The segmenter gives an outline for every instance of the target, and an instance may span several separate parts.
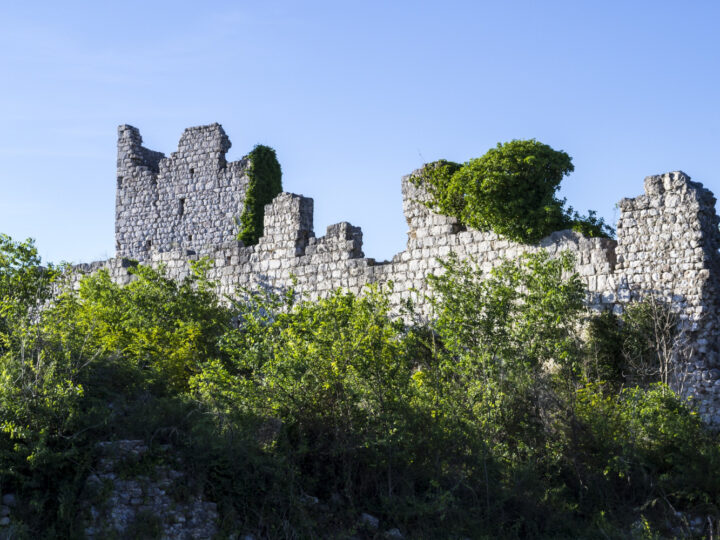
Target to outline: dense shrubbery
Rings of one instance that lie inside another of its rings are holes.
[[[588,216],[581,216],[570,207],[565,209],[565,201],[556,198],[556,193],[563,177],[574,170],[570,157],[565,152],[556,150],[535,140],[514,140],[491,149],[482,157],[473,159],[462,165],[442,160],[425,165],[420,174],[410,178],[414,183],[425,188],[431,197],[428,206],[442,214],[455,217],[462,223],[480,230],[491,230],[520,242],[532,243],[557,230],[571,229],[591,237],[608,237],[614,231],[591,211]]]
[[[720,462],[717,439],[706,431],[695,414],[667,386],[633,374],[634,359],[641,355],[644,365],[659,365],[662,348],[658,336],[643,341],[649,309],[639,308],[620,320],[607,313],[591,319],[583,339],[584,292],[569,256],[551,259],[543,253],[507,261],[485,276],[471,264],[449,257],[442,275],[430,279],[433,316],[429,324],[415,317],[409,304],[403,321],[390,315],[386,289],[370,289],[360,297],[340,291],[313,303],[294,294],[250,291],[232,307],[222,306],[199,266],[194,276],[179,284],[148,268],[138,267],[133,284],[118,287],[102,272],[83,280],[78,291],[62,287],[61,273],[55,268],[41,269],[32,243],[15,244],[5,236],[0,247],[0,348],[0,492],[15,491],[25,503],[16,515],[28,536],[77,537],[83,484],[93,461],[97,441],[140,437],[152,444],[172,443],[198,489],[220,505],[223,532],[249,532],[269,538],[373,536],[357,525],[361,511],[378,516],[383,530],[396,527],[412,538],[642,537],[685,526],[676,512],[719,519],[720,488],[713,478]],[[64,291],[53,297],[51,285]]]

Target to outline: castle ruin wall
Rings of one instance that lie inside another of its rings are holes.
[[[106,268],[118,283],[129,283],[131,258],[156,267],[163,264],[169,277],[181,279],[191,274],[191,262],[206,256],[212,264],[207,277],[218,284],[218,293],[229,298],[237,297],[239,287],[261,286],[282,289],[294,284],[296,291],[311,299],[323,297],[339,287],[359,294],[365,285],[394,283],[390,300],[396,306],[411,297],[426,315],[429,309],[420,291],[425,291],[427,274],[442,272],[439,260],[453,252],[460,258],[473,258],[486,272],[505,259],[544,248],[552,255],[566,250],[574,253],[577,271],[587,287],[589,308],[622,311],[624,305],[649,295],[667,300],[680,315],[692,354],[683,361],[683,392],[694,397],[702,416],[720,427],[720,324],[718,320],[720,248],[720,235],[713,194],[680,171],[645,178],[645,194],[620,201],[617,240],[585,237],[573,231],[557,231],[534,245],[519,244],[490,232],[465,229],[455,219],[432,212],[424,203],[428,196],[406,177],[402,179],[403,209],[409,228],[406,248],[389,261],[379,262],[362,254],[362,229],[345,222],[329,226],[324,236],[315,237],[313,226],[313,199],[282,192],[265,208],[264,233],[256,246],[244,246],[234,239],[238,228],[232,217],[241,214],[247,180],[248,160],[227,164],[224,157],[230,143],[219,124],[185,130],[178,151],[168,158],[142,147],[138,130],[124,125],[119,130],[118,175],[117,259],[76,267],[80,274]],[[178,200],[185,199],[183,213],[178,212]]]

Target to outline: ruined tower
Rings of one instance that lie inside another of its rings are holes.
[[[177,248],[194,251],[233,240],[238,232],[238,220],[244,208],[250,162],[247,158],[229,164],[224,158],[231,144],[221,125],[215,124],[185,129],[177,150],[168,156],[142,147],[142,139],[137,128],[125,124],[118,128],[117,192],[116,205],[116,248],[118,256],[146,260],[151,251],[162,252]]]

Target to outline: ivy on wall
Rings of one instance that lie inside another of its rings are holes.
[[[244,205],[244,209],[239,221],[240,230],[236,238],[246,245],[255,245],[263,234],[264,214],[264,207],[271,202],[282,190],[282,174],[281,167],[277,159],[275,150],[265,145],[256,145],[248,156],[251,164],[248,172],[249,180]]]

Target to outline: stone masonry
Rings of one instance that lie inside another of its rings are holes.
[[[118,440],[98,443],[101,456],[96,466],[96,471],[87,478],[84,495],[87,504],[84,534],[88,540],[108,538],[150,538],[200,540],[210,540],[218,535],[218,514],[216,504],[204,500],[201,495],[189,491],[190,483],[184,474],[162,464],[145,466],[146,475],[132,469],[150,452],[148,446],[142,440]],[[171,448],[160,448],[172,457]]]
[[[124,125],[118,128],[117,196],[116,201],[116,248],[118,256],[144,260],[151,249],[166,251],[179,246],[196,249],[232,241],[237,233],[236,221],[242,213],[248,181],[247,172],[250,164],[248,159],[227,163],[224,156],[232,145],[219,123],[186,129],[181,139],[177,150],[167,158],[162,153],[144,149],[139,131],[132,126]]]
[[[487,271],[504,259],[545,248],[551,255],[567,249],[575,255],[577,269],[587,287],[590,308],[622,310],[624,304],[651,294],[669,301],[682,318],[692,354],[683,369],[687,393],[695,397],[700,411],[710,422],[720,426],[720,366],[718,304],[720,297],[718,278],[720,235],[713,194],[680,171],[645,178],[645,195],[621,200],[617,240],[588,238],[571,231],[557,231],[535,245],[518,244],[492,233],[462,228],[455,219],[433,213],[422,203],[428,196],[411,183],[408,175],[402,179],[403,209],[409,227],[407,248],[388,261],[378,262],[363,255],[361,229],[345,222],[329,226],[324,236],[316,237],[313,228],[313,199],[283,192],[265,209],[264,234],[256,246],[244,246],[234,238],[238,228],[233,219],[241,214],[247,180],[248,159],[228,164],[223,156],[231,145],[220,124],[186,129],[177,151],[168,158],[142,147],[137,128],[120,126],[118,147],[117,258],[76,267],[80,274],[106,268],[117,282],[128,283],[129,257],[153,266],[164,265],[170,277],[180,279],[190,274],[190,262],[206,256],[214,263],[208,277],[218,283],[218,293],[232,298],[240,287],[260,285],[282,289],[296,280],[296,290],[312,300],[340,287],[358,294],[365,285],[393,283],[392,301],[396,304],[412,296],[421,310],[429,308],[413,290],[424,290],[426,275],[442,270],[438,260],[452,251],[462,258],[472,257]]]

